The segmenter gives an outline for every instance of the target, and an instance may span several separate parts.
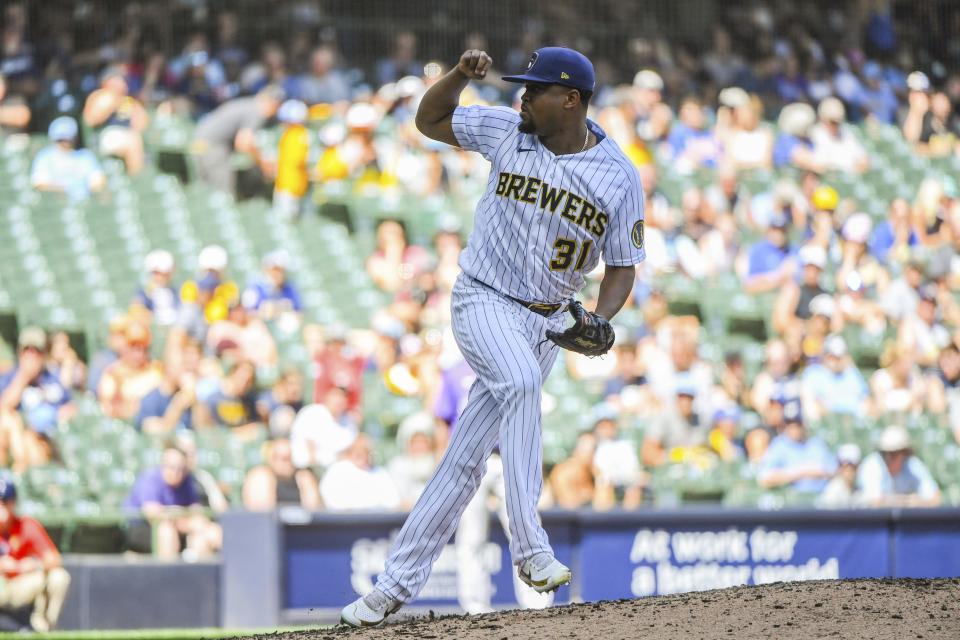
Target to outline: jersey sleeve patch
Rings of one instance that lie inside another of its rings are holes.
[[[644,242],[644,220],[637,220],[632,228],[631,237],[634,246],[638,249],[642,249]]]

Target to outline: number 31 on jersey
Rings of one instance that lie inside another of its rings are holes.
[[[554,254],[549,264],[551,270],[556,271],[564,271],[569,269],[572,263],[574,266],[572,271],[580,271],[584,267],[590,252],[593,243],[593,239],[587,239],[580,243],[575,240],[561,237],[555,241],[553,246],[554,250]],[[574,257],[576,255],[576,260],[574,265]]]

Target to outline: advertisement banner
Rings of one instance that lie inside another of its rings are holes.
[[[894,558],[893,576],[899,578],[918,578],[953,577],[960,576],[960,553],[957,548],[960,543],[960,521],[956,520],[952,522],[903,523],[893,531]]]
[[[340,607],[372,589],[378,574],[383,570],[391,544],[402,523],[401,519],[385,518],[383,522],[360,524],[347,528],[322,526],[315,524],[287,528],[285,553],[281,561],[285,575],[284,584],[283,607],[289,609],[327,608]],[[461,595],[474,601],[488,599],[493,607],[518,606],[514,577],[515,573],[505,536],[499,522],[495,519],[491,522],[489,539],[478,548],[458,549],[453,540],[448,543],[435,563],[430,578],[415,603],[421,606],[458,606]],[[557,558],[567,563],[572,562],[573,543],[570,525],[545,522]],[[561,596],[551,601],[558,604],[568,601],[569,590],[563,590]],[[467,593],[460,593],[460,589],[469,589]]]
[[[726,527],[641,527],[625,525],[587,525],[581,529],[579,573],[582,597],[585,601],[639,597],[785,581],[886,576],[889,565],[887,528],[882,526],[861,528],[845,527],[734,526]]]

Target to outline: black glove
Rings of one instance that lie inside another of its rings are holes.
[[[576,324],[562,332],[547,330],[546,337],[562,348],[589,356],[599,356],[604,354],[613,346],[615,338],[613,328],[604,317],[588,311],[575,299],[567,307]]]

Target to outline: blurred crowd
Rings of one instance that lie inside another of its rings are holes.
[[[938,505],[943,491],[917,450],[917,421],[944,432],[944,447],[960,444],[960,197],[952,178],[930,175],[910,195],[882,202],[882,216],[865,213],[866,203],[840,193],[839,184],[873,168],[862,136],[896,127],[914,156],[948,160],[960,154],[960,76],[942,52],[897,47],[898,28],[884,2],[865,2],[859,13],[830,10],[832,41],[800,21],[774,20],[769,4],[714,26],[702,51],[644,38],[631,43],[632,76],[603,60],[591,115],[637,164],[646,194],[646,259],[618,325],[614,352],[597,360],[566,354],[556,373],[591,400],[562,457],[549,471],[543,505],[638,508],[655,500],[655,476],[667,467],[737,465],[739,477],[762,489],[794,491],[823,506]],[[464,230],[443,224],[427,244],[412,243],[402,220],[380,221],[366,275],[389,299],[365,330],[309,322],[283,248],[263,256],[261,276],[248,284],[231,280],[228,252],[213,244],[199,253],[197,274],[179,274],[170,253],[160,250],[145,256],[143,283],[126,314],[110,324],[106,347],[83,363],[65,336],[34,327],[21,330],[15,360],[0,382],[0,462],[18,471],[57,461],[57,431],[76,415],[78,398],[95,397],[99,412],[165,441],[162,464],[138,477],[125,505],[155,530],[131,528],[131,547],[202,556],[218,547],[220,532],[208,513],[226,507],[227,499],[191,453],[195,434],[213,428],[243,442],[263,442],[263,461],[244,478],[241,501],[252,510],[297,504],[310,509],[409,509],[442,453],[473,379],[449,332],[449,302]],[[126,23],[94,52],[73,51],[66,35],[50,50],[31,39],[23,3],[6,5],[0,86],[1,131],[47,130],[50,141],[33,159],[32,187],[83,198],[104,189],[103,157],[118,157],[133,175],[150,163],[146,132],[178,117],[195,121],[189,146],[196,178],[223,192],[235,190],[238,154],[272,186],[277,225],[310,213],[323,190],[340,183],[357,192],[469,197],[483,187],[488,169],[481,158],[425,140],[412,125],[418,99],[452,62],[423,60],[414,33],[397,33],[393,48],[366,71],[350,67],[338,51],[335,31],[296,30],[289,41],[240,45],[240,17],[229,9],[214,14],[175,51],[161,51],[142,34],[149,6],[127,3]],[[711,288],[759,301],[764,317],[756,361],[705,324],[704,313],[678,309],[672,291],[677,282],[701,283],[694,306],[705,307]],[[848,441],[830,447],[818,429],[838,424],[871,424],[877,432],[868,449]],[[512,104],[519,98],[493,75],[466,93],[471,103]],[[532,29],[498,64],[502,70],[520,68],[542,36]],[[300,340],[311,364],[305,370],[281,361],[277,341]],[[572,432],[551,409],[564,400],[547,392],[545,428]],[[878,345],[875,366],[856,360],[864,340]],[[593,273],[584,295],[596,297],[599,273]],[[485,47],[482,36],[470,34],[464,47]],[[773,175],[759,190],[749,176]]]

